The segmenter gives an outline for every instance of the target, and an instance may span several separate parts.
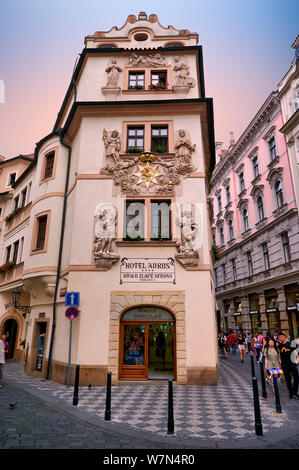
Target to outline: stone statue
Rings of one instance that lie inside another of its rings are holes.
[[[175,86],[190,87],[194,87],[195,85],[195,80],[189,76],[190,74],[190,67],[177,56],[175,58],[175,64],[173,68],[173,70],[178,73],[176,73],[175,82]]]
[[[181,263],[183,267],[196,267],[199,262],[199,254],[195,247],[195,243],[196,237],[198,233],[198,225],[194,222],[192,222],[192,212],[189,210],[185,210],[182,215],[182,219],[180,222],[180,240],[176,244],[178,252],[174,257]]]
[[[185,131],[181,129],[180,131],[179,129],[179,137],[175,143],[175,154],[177,161],[177,163],[184,165],[190,165],[191,163],[191,152],[196,150],[195,149],[195,145],[193,145],[186,135]]]
[[[123,71],[121,67],[117,65],[117,63],[116,59],[111,59],[110,63],[106,69],[105,70],[107,73],[107,79],[106,88],[116,88],[118,87],[119,73]]]
[[[180,225],[180,232],[181,240],[177,244],[177,248],[180,253],[195,253],[195,239],[197,235],[198,231],[198,227],[196,223],[192,223],[192,214],[190,210],[185,210],[182,215],[182,219]]]
[[[98,219],[95,226],[94,251],[94,258],[96,262],[96,267],[108,268],[110,269],[113,263],[119,259],[119,255],[112,250],[112,244],[116,237],[117,215],[116,210],[112,207],[106,207],[99,210],[97,215]]]
[[[120,137],[119,132],[115,130],[110,133],[110,136],[107,132],[105,128],[103,131],[103,138],[105,150],[105,154],[107,162],[108,167],[111,159],[113,165],[113,162],[116,166],[119,162],[119,155],[121,147],[120,141]]]

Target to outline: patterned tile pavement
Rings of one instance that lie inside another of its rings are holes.
[[[214,386],[182,386],[174,385],[174,412],[175,430],[174,437],[180,438],[221,440],[255,438],[255,429],[252,386],[249,374],[239,374],[235,362],[221,361],[220,375],[218,385]],[[166,381],[164,385],[121,385],[112,387],[112,422],[129,426],[133,429],[152,433],[156,435],[167,436],[168,394],[168,387]],[[16,381],[20,384],[24,383],[58,400],[62,400],[68,406],[73,407],[73,387],[68,388],[64,385],[57,384],[51,381],[44,381],[39,378],[25,376],[22,364],[10,362],[5,365],[5,377],[11,381]],[[106,387],[80,387],[78,409],[103,419],[105,410],[106,392]],[[276,414],[272,396],[267,400],[260,398],[260,404],[264,436],[283,427],[288,421],[287,414]],[[249,360],[247,356],[247,367],[249,372]],[[299,401],[295,405],[299,409]]]

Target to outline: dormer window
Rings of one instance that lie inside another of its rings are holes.
[[[8,182],[8,186],[12,186],[16,180],[16,173],[11,173],[9,176]]]

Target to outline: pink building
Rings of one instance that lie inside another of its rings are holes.
[[[232,140],[227,154],[218,153],[218,162],[211,178],[212,230],[213,242],[217,260],[215,265],[216,287],[219,326],[226,330],[238,328],[255,333],[260,330],[266,332],[281,328],[298,338],[299,326],[298,306],[299,298],[298,272],[299,266],[299,230],[298,217],[288,151],[284,136],[279,130],[284,125],[277,92],[272,92],[236,143]],[[217,257],[217,247],[222,253]]]

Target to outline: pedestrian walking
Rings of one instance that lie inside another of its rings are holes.
[[[235,333],[234,334],[232,330],[230,330],[230,342],[232,353],[233,354],[237,353],[236,352],[237,342],[237,337]]]
[[[289,393],[289,398],[292,399],[294,397],[299,400],[298,389],[298,381],[299,379],[297,365],[291,361],[291,355],[294,350],[295,351],[296,347],[292,347],[290,342],[287,338],[284,332],[280,331],[278,335],[279,344],[278,348],[280,352],[280,359],[281,367],[283,371]],[[296,352],[296,357],[298,360],[299,356]],[[293,377],[293,383],[291,382]]]
[[[252,338],[250,333],[247,333],[247,335],[245,335],[245,346],[246,344],[245,354],[250,353],[250,352],[252,348]]]
[[[261,347],[261,345],[259,337],[257,333],[254,336],[254,348],[256,360],[258,362],[260,357]]]
[[[266,375],[269,383],[273,384],[273,373],[268,369],[278,369],[280,376],[281,377],[283,373],[280,362],[280,353],[277,345],[275,341],[274,337],[270,337],[264,350],[265,363]],[[280,382],[280,378],[276,380],[279,385]]]
[[[231,351],[231,345],[230,338],[230,334],[226,334],[227,339],[226,346],[226,350],[229,354]]]
[[[2,388],[2,382],[4,370],[5,358],[6,348],[5,344],[6,336],[2,334],[2,338],[0,340],[0,388]]]
[[[227,359],[227,355],[226,348],[227,338],[222,330],[221,330],[218,336],[218,343],[221,356],[222,357],[225,359]]]
[[[238,347],[240,354],[241,363],[245,362],[244,361],[245,347],[245,337],[241,331],[239,331],[237,339]]]

